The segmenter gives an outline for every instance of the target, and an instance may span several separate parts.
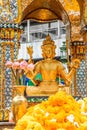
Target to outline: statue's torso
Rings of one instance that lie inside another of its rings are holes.
[[[55,81],[58,74],[58,70],[60,66],[60,62],[56,60],[44,60],[40,62],[39,62],[36,67],[36,71],[37,71],[42,74],[42,80],[45,81]],[[59,71],[59,73],[60,73],[60,72]]]
[[[57,63],[56,65],[55,61],[46,61],[48,60],[42,62],[43,66],[42,64],[41,69],[42,79],[45,80],[49,81],[56,80],[57,68]]]
[[[33,89],[29,89],[29,93],[31,93],[31,95],[39,95],[37,94],[42,95],[48,95],[53,94],[57,92],[59,88],[57,81],[56,83],[56,78],[62,69],[64,69],[64,68],[59,61],[53,59],[51,60],[46,60],[40,61],[35,65],[35,69],[34,71],[38,73],[41,73],[42,77],[42,80],[39,85],[40,86],[34,87],[31,88]]]

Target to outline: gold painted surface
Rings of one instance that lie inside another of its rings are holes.
[[[84,30],[83,36],[84,42],[87,43],[87,32],[85,31]]]
[[[66,13],[59,1],[53,0],[49,1],[51,0],[46,1],[48,0],[39,0],[41,1],[37,0],[33,0],[24,10],[23,12],[22,21],[25,20],[27,19],[25,18],[35,18],[41,20],[39,19],[43,19],[43,21],[46,21],[48,19],[49,20],[51,16],[53,20],[55,18],[57,17],[57,19],[60,19],[61,21]],[[42,18],[41,16],[42,14]]]
[[[84,45],[74,45],[72,46],[71,44],[70,48],[70,52],[73,58],[77,58],[81,60],[84,59],[85,59],[85,53],[86,49],[84,44],[82,43],[84,42],[80,43]],[[75,43],[77,44],[76,41]],[[79,44],[79,41],[78,42]]]
[[[83,40],[82,36],[80,32],[81,30],[80,17],[81,16],[72,14],[68,16],[70,17],[69,18],[71,22],[71,39],[72,43],[74,41],[82,41]]]
[[[12,106],[13,118],[15,119],[12,119],[16,122],[27,112],[27,108],[28,104],[27,105],[27,100],[24,96],[24,91],[26,86],[13,86],[14,90],[14,93],[17,95],[13,98],[12,102]]]
[[[77,0],[78,3],[80,8],[80,15],[81,25],[84,26],[84,21],[83,16],[84,18],[84,12],[83,14],[84,8],[85,10],[84,4],[86,0]]]
[[[5,109],[5,66],[6,56],[5,58],[6,52],[6,47],[3,43],[2,45],[2,53],[1,66],[2,70],[1,71],[1,91],[0,89],[1,93],[1,104],[0,105],[1,109]]]
[[[83,41],[83,38],[80,32],[81,30],[81,26],[80,15],[73,15],[73,14],[69,16],[69,18],[71,22],[71,39],[72,43],[74,41]]]
[[[4,122],[5,121],[9,121],[9,114],[10,110],[8,109],[0,109],[0,121]]]
[[[83,20],[86,26],[87,24],[87,0],[85,0],[84,4],[83,5],[83,17],[81,17]]]
[[[81,27],[81,23],[80,19],[81,21],[80,17],[81,19],[80,12],[81,14],[80,10],[81,12],[81,8],[78,2],[78,0],[62,0],[64,1],[59,0],[62,5],[67,13],[68,14],[71,26],[70,31],[71,29],[70,36],[71,34],[70,38],[71,36],[71,42],[76,41],[82,41],[83,39],[81,34],[80,33]]]
[[[76,11],[79,11],[80,10],[78,5],[78,1],[77,3],[78,0],[55,0],[61,3],[65,8],[66,11],[70,11],[72,9]],[[30,2],[36,1],[34,0],[29,0],[25,1],[27,0],[22,0],[21,4],[22,6],[22,13],[26,7],[32,3]],[[51,2],[53,0],[48,1]],[[39,2],[40,2],[40,1],[39,0]],[[37,4],[37,6],[38,6],[38,5]]]
[[[61,13],[59,14],[64,13],[64,8],[65,10],[68,14],[71,13],[80,12],[79,4],[78,4],[77,0],[62,0],[64,1],[60,0],[50,0],[52,1],[48,0],[50,1],[42,0],[38,1],[40,0],[27,0],[29,1],[22,0],[22,13],[23,11],[26,12],[22,15],[25,15],[27,11],[28,13],[30,9],[30,11],[33,10],[31,11],[36,11],[36,9],[41,9],[41,8],[45,10],[45,8],[51,10],[53,9],[53,12],[57,13],[58,16],[58,12],[59,12]],[[62,7],[61,11],[58,10],[60,10],[60,6],[62,6]],[[27,6],[28,8],[26,11]],[[32,16],[31,19],[33,16],[32,14]],[[56,8],[56,12],[55,10]]]
[[[34,0],[21,0],[22,11],[23,13],[24,9]]]
[[[14,18],[14,23],[20,23],[22,18],[22,9],[21,4],[21,0],[17,0],[18,8],[18,16],[15,20]]]
[[[68,73],[67,74],[61,62],[58,61],[52,58],[56,57],[55,56],[55,50],[56,46],[54,41],[53,41],[49,35],[48,34],[46,38],[43,42],[42,47],[41,45],[42,51],[42,55],[44,59],[45,60],[40,61],[35,64],[35,66],[34,73],[33,71],[31,76],[31,71],[28,71],[26,76],[34,80],[34,77],[39,73],[41,73],[42,77],[42,81],[38,85],[37,87],[28,87],[26,91],[27,95],[31,95],[36,96],[34,95],[41,96],[48,95],[48,96],[53,94],[59,91],[59,86],[57,82],[56,81],[56,77],[58,76],[65,80],[65,84],[66,88],[67,86],[69,87],[71,83],[71,80],[73,76],[76,71],[76,70],[79,66],[80,62],[78,59],[75,59],[72,63],[72,68],[70,72]]]
[[[60,2],[63,6],[66,11],[67,12],[71,12],[72,11],[76,12],[80,11],[79,5],[77,1],[78,0],[62,0],[64,1],[60,0],[59,0]]]
[[[55,14],[49,10],[45,9],[39,9],[33,12],[25,18],[28,19],[34,19],[40,21],[47,21],[59,19],[58,18],[56,15],[57,14]],[[62,18],[60,17],[59,15],[60,19]]]
[[[28,64],[35,62],[33,60],[33,47],[32,46],[28,46],[27,49],[27,53],[28,53],[30,57],[28,61]]]
[[[78,20],[76,23],[75,20],[71,22],[71,42],[76,41],[83,41],[83,37],[81,33],[81,25]],[[73,23],[74,23],[74,24],[73,25]]]
[[[84,12],[84,17],[86,24],[87,22],[87,7],[85,7]]]

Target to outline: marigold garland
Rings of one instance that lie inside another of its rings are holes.
[[[50,96],[48,100],[41,103],[35,106],[29,108],[27,113],[18,121],[16,126],[14,130],[46,130],[87,130],[87,116],[81,114],[81,104],[78,103],[72,96],[67,94],[63,91],[60,91],[54,95]]]

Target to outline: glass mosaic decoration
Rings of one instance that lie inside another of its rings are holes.
[[[15,20],[18,19],[19,15],[19,9],[20,7],[19,6],[20,0],[2,0],[0,4],[0,23],[15,23]]]

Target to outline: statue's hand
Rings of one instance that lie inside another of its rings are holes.
[[[65,80],[65,85],[68,86],[69,86],[73,83],[72,82],[68,77],[66,81]]]
[[[70,80],[71,82],[72,78],[73,77],[75,73],[77,68],[79,68],[80,64],[80,60],[78,59],[74,59],[72,62],[71,66],[71,70],[68,75],[67,78],[67,83],[65,84],[69,84],[67,85],[71,84]]]
[[[26,77],[30,78],[28,79],[33,79],[33,77],[34,75],[32,70],[29,70],[25,72]]]
[[[72,62],[72,68],[75,68],[76,69],[80,67],[80,60],[78,59],[74,59]]]

